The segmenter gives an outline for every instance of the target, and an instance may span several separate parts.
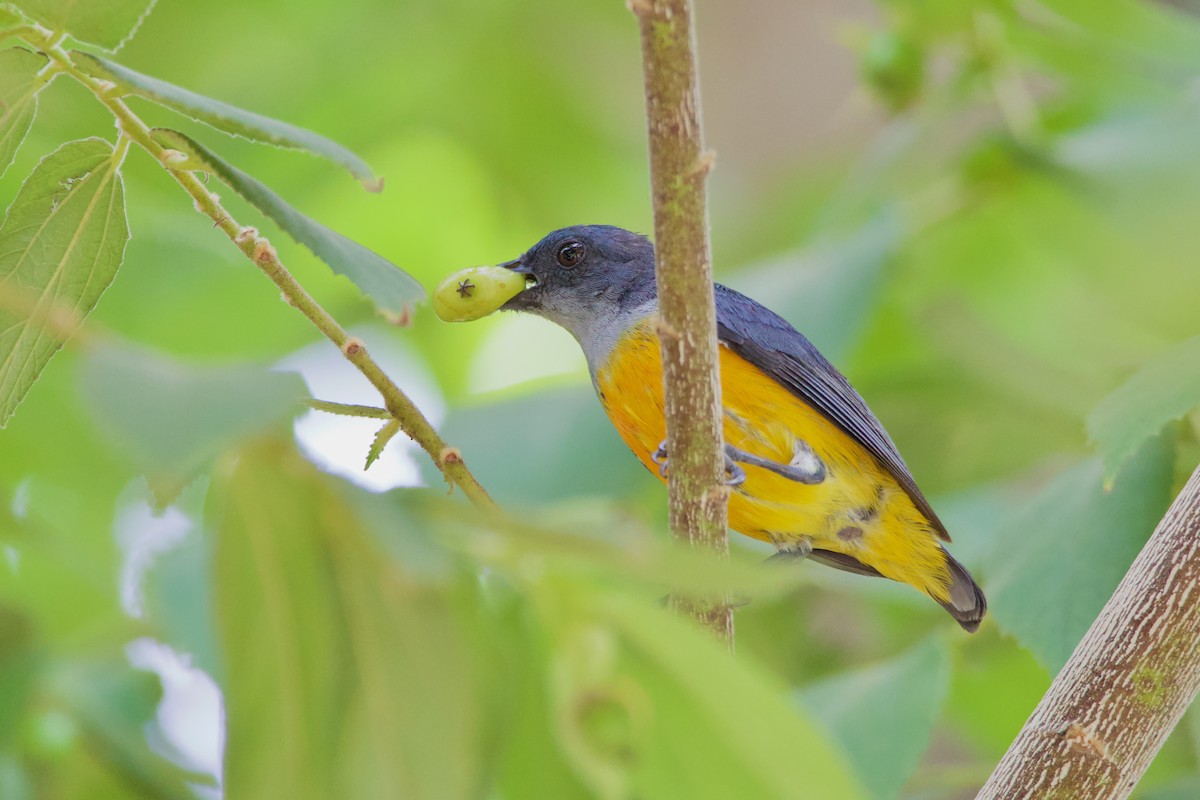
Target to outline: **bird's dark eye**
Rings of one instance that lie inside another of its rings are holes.
[[[581,243],[577,241],[571,241],[564,244],[558,249],[557,256],[557,261],[562,267],[571,268],[577,265],[583,260],[585,253],[585,246]]]

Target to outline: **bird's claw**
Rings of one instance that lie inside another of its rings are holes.
[[[736,487],[744,483],[746,479],[746,473],[737,463],[732,456],[727,445],[725,452],[725,472],[727,476],[725,483],[727,486]]]
[[[805,560],[811,555],[813,548],[810,540],[804,539],[794,543],[789,547],[778,549],[776,553],[767,558],[764,563],[792,563]]]
[[[725,485],[733,487],[739,486],[746,481],[746,473],[736,462],[733,451],[727,446],[725,450],[725,472],[726,476]],[[669,460],[665,439],[651,454],[651,459],[659,468],[660,477],[666,477]]]
[[[665,478],[668,464],[668,456],[666,446],[667,442],[664,439],[657,448],[651,455],[652,461],[659,466],[659,476]]]

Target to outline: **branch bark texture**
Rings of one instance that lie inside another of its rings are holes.
[[[1114,593],[977,797],[981,800],[1084,798],[1091,800],[1113,800],[1128,796],[1200,688],[1200,472],[1197,468]]]
[[[655,230],[657,277],[669,463],[668,479],[671,528],[676,539],[727,555],[727,488],[723,485],[724,465],[715,313],[704,182],[712,164],[712,154],[703,149],[694,33],[690,0],[630,0],[629,6],[638,19],[642,45]],[[732,644],[733,618],[728,602],[679,599],[674,602]]]

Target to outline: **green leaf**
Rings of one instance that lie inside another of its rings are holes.
[[[973,643],[971,649],[964,648],[961,658],[956,661],[945,723],[959,735],[963,743],[973,746],[985,763],[995,763],[1007,751],[1034,707],[1038,704],[1050,683],[1050,676],[1027,649],[1015,646],[1011,639],[991,635],[986,632],[980,636],[991,640],[992,645],[982,649]],[[993,646],[1004,641],[1004,647]]]
[[[271,371],[257,365],[189,366],[149,351],[117,346],[98,346],[91,350],[79,370],[80,388],[99,430],[131,457],[138,468],[147,473],[160,503],[170,499],[210,460],[235,441],[295,416],[301,409],[300,400],[307,394],[303,382],[297,374]]]
[[[629,669],[644,687],[651,707],[640,722],[645,726],[637,740],[643,750],[634,761],[632,779],[636,796],[648,798],[774,798],[795,796],[801,786],[805,797],[839,800],[864,796],[844,757],[806,713],[785,702],[785,689],[745,658],[734,660],[719,644],[689,623],[627,597],[611,594],[596,599],[604,616],[612,621],[629,644]]]
[[[521,630],[526,635],[517,640],[523,655],[521,668],[514,671],[505,693],[511,698],[513,711],[506,722],[501,760],[496,783],[499,797],[516,798],[554,798],[564,800],[595,800],[596,794],[588,789],[582,776],[576,773],[563,750],[559,732],[546,723],[555,718],[556,703],[561,697],[552,697],[548,687],[552,686],[550,643],[536,632]]]
[[[880,664],[841,674],[804,687],[800,695],[804,706],[829,727],[856,768],[856,772],[874,798],[894,798],[914,772],[929,743],[931,733],[947,693],[950,674],[950,656],[945,644],[940,638],[930,638],[900,656]]]
[[[640,582],[651,595],[660,596],[665,591],[687,595],[728,594],[747,599],[769,598],[793,589],[808,578],[804,570],[764,569],[761,554],[741,550],[724,559],[709,552],[676,547],[661,537],[662,532],[630,515],[628,505],[601,498],[578,497],[546,511],[528,507],[512,515],[490,513],[483,515],[435,496],[426,503],[410,498],[409,503],[421,506],[425,522],[438,521],[446,524],[443,534],[450,544],[476,559],[485,568],[514,569],[529,561],[553,560],[559,569],[617,575],[628,588]],[[498,550],[491,542],[499,534],[504,535],[505,547]]]
[[[1137,795],[1141,800],[1193,800],[1200,795],[1200,778],[1192,777],[1182,777],[1173,780],[1167,784],[1142,791]]]
[[[395,265],[368,249],[300,213],[262,183],[224,161],[198,143],[181,133],[165,129],[156,129],[155,138],[165,145],[189,154],[300,243],[309,249],[337,273],[349,278],[376,306],[384,315],[405,320],[411,315],[413,304],[424,299],[426,293],[418,282]]]
[[[100,3],[76,0],[12,0],[12,4],[53,31],[71,34],[77,40],[100,46],[109,52],[117,50],[132,36],[153,7],[157,0],[104,0]]]
[[[35,620],[22,611],[0,603],[0,721],[0,753],[13,749],[19,742],[13,742],[20,729],[14,722],[23,718],[29,706],[37,676],[43,665],[44,655],[39,652],[40,644]]]
[[[466,443],[464,455],[472,470],[498,501],[529,504],[589,495],[608,496],[628,494],[637,487],[654,485],[658,481],[640,466],[606,418],[592,388],[553,389],[451,411],[442,428],[446,440]],[[421,464],[430,485],[440,482],[440,476],[432,465]],[[529,419],[537,419],[537,435],[530,436],[527,424]],[[521,454],[521,469],[512,469],[515,453]]]
[[[1200,27],[1193,16],[1172,7],[1127,0],[1041,0],[1046,9],[1061,16],[1069,24],[1062,27],[1073,35],[1079,28],[1092,36],[1116,47],[1118,52],[1128,51],[1148,59],[1191,66],[1195,66],[1200,50]]]
[[[25,182],[9,209],[0,234],[0,299],[9,302],[0,306],[0,427],[4,426],[52,356],[59,350],[67,335],[92,309],[119,269],[129,236],[119,159],[107,141],[91,138],[65,144],[42,160]],[[66,330],[48,331],[46,318],[58,318]]]
[[[37,95],[47,82],[37,74],[47,63],[46,56],[21,48],[10,48],[0,52],[0,178],[6,172],[31,126],[37,111]]]
[[[279,147],[303,150],[343,166],[370,191],[382,191],[383,184],[364,160],[338,143],[305,129],[232,106],[134,71],[114,62],[83,52],[73,51],[72,55],[78,66],[92,74],[111,80],[130,93],[173,110],[228,134]]]
[[[1101,464],[1091,459],[1058,477],[999,530],[989,572],[988,603],[998,624],[1021,641],[1052,673],[1060,669],[1112,593],[1167,508],[1172,477],[1173,451],[1168,437],[1160,436],[1146,443],[1121,470],[1109,491],[1104,490]]]
[[[354,663],[359,689],[348,701],[340,787],[348,789],[328,796],[365,797],[401,797],[431,800],[478,797],[491,726],[487,707],[502,687],[493,685],[492,698],[483,696],[482,685],[497,678],[497,659],[479,647],[482,632],[471,618],[478,610],[472,576],[440,584],[415,579],[399,564],[384,557],[384,551],[367,537],[329,537],[339,600],[344,612],[344,648]]]
[[[181,769],[150,748],[145,729],[154,718],[162,693],[161,682],[156,674],[132,668],[121,659],[71,665],[58,676],[54,688],[80,729],[88,750],[97,755],[130,789],[135,788],[149,797],[185,800],[196,797],[187,783],[209,784],[204,776]]]
[[[14,800],[36,800],[32,777],[16,755],[9,751],[2,751],[0,755],[0,796]]]
[[[224,783],[231,797],[332,797],[339,728],[345,715],[338,674],[345,668],[341,646],[335,585],[323,539],[324,497],[314,493],[310,478],[298,487],[282,464],[295,465],[295,457],[280,447],[273,453],[250,453],[215,491],[222,507],[215,517],[217,540],[215,567],[218,637],[224,657],[226,724]]]
[[[213,567],[213,538],[203,524],[203,507],[211,484],[206,476],[192,482],[172,504],[172,508],[180,511],[199,523],[180,543],[156,557],[145,573],[142,581],[145,598],[145,618],[157,633],[157,638],[181,654],[186,654],[192,665],[206,672],[219,683],[223,681],[216,642],[212,573]]]
[[[1102,400],[1089,416],[1087,423],[1089,437],[1098,447],[1105,466],[1105,479],[1110,481],[1124,463],[1145,440],[1155,435],[1169,422],[1182,417],[1200,405],[1200,336],[1181,343],[1144,366],[1122,385]]]
[[[476,648],[483,630],[474,619],[478,581],[474,575],[414,575],[388,555],[392,551],[373,536],[334,480],[322,475],[291,448],[268,441],[241,451],[232,470],[214,487],[218,629],[224,661],[226,707],[225,788],[231,797],[327,798],[332,797],[401,797],[433,800],[480,797],[480,755],[488,737],[488,714],[478,686],[504,665]],[[421,535],[412,522],[397,514],[389,526],[395,536]]]
[[[841,239],[827,239],[801,252],[783,256],[737,273],[728,281],[734,288],[767,304],[776,312],[788,319],[828,357],[836,362],[845,356],[874,308],[881,286],[880,276],[905,231],[896,213],[885,213],[877,216],[852,234]]]

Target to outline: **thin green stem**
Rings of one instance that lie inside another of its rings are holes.
[[[311,398],[307,398],[304,403],[312,409],[342,416],[391,420],[392,416],[387,409],[371,406],[339,403]]]
[[[4,30],[0,30],[0,41],[12,37],[20,38],[28,42],[31,37],[40,37],[45,30],[35,26],[27,25],[19,25]]]
[[[131,140],[122,133],[118,137],[112,158],[115,168],[119,168],[123,163],[131,144]]]
[[[400,428],[423,448],[442,472],[448,482],[460,488],[475,505],[485,509],[494,507],[494,502],[466,466],[459,451],[446,443],[410,399],[386,374],[372,357],[361,340],[351,336],[299,283],[281,262],[269,241],[254,229],[240,226],[221,204],[218,196],[208,190],[192,171],[172,169],[166,149],[153,139],[150,128],[121,100],[120,89],[109,81],[80,70],[50,31],[33,28],[26,40],[46,54],[64,72],[88,88],[115,117],[122,135],[153,156],[193,199],[196,209],[210,219],[280,290],[284,298],[308,318],[372,384],[382,396],[389,414],[398,421]]]

